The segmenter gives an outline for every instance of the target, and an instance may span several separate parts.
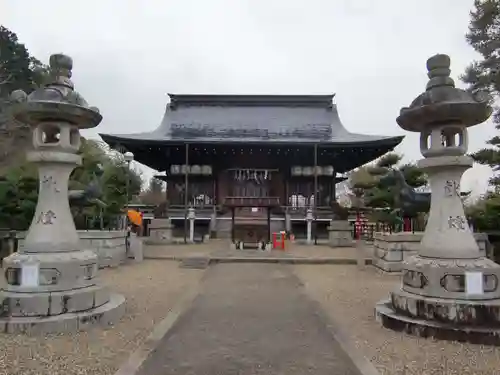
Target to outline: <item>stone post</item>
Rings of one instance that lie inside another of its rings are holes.
[[[312,209],[308,208],[306,212],[307,233],[307,244],[312,244],[312,222],[314,218],[313,215]]]
[[[285,215],[285,230],[289,233],[291,232],[292,228],[291,221],[291,217],[290,213],[286,212]]]
[[[216,212],[212,212],[210,218],[209,229],[209,233],[211,237],[212,233],[215,233],[217,228],[217,216]]]
[[[365,241],[359,238],[356,242],[356,253],[357,265],[360,270],[364,270],[366,266],[366,254]]]
[[[188,209],[189,229],[189,242],[193,243],[194,241],[194,235],[195,213],[195,209],[191,207],[191,208]]]
[[[39,167],[39,196],[35,214],[22,248],[2,261],[6,277],[6,287],[0,294],[4,310],[0,322],[5,325],[7,332],[43,333],[80,330],[96,323],[110,324],[118,319],[124,311],[125,297],[108,292],[97,283],[96,278],[98,267],[97,255],[91,249],[82,249],[70,209],[68,197],[68,181],[71,171],[83,161],[78,153],[81,143],[79,130],[97,126],[103,120],[97,108],[89,106],[82,96],[75,91],[71,78],[72,61],[70,57],[60,54],[50,56],[50,81],[45,85],[27,96],[21,89],[12,93],[11,98],[14,103],[12,113],[15,119],[33,127],[33,151],[28,154],[28,160]]]
[[[466,220],[460,193],[460,180],[464,172],[472,166],[473,160],[466,155],[468,143],[467,128],[486,121],[492,112],[486,96],[480,94],[472,95],[455,87],[454,81],[450,77],[450,58],[445,55],[436,55],[427,61],[429,81],[425,92],[416,98],[409,108],[403,108],[396,122],[406,131],[420,132],[420,149],[424,158],[417,163],[428,175],[432,192],[429,217],[417,255],[409,258],[403,262],[402,288],[392,293],[389,301],[383,301],[376,306],[377,317],[388,327],[422,335],[487,343],[495,341],[500,344],[500,266],[482,255]]]

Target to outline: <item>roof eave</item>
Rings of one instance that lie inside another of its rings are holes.
[[[273,145],[301,145],[312,146],[316,145],[324,147],[355,147],[385,145],[394,147],[401,143],[405,136],[391,136],[365,140],[360,140],[345,142],[311,140],[281,141],[277,142],[274,140],[251,140],[241,139],[243,140],[225,139],[208,140],[202,139],[186,139],[182,140],[166,139],[142,139],[129,136],[123,136],[108,134],[98,133],[105,143],[115,143],[124,145],[129,144],[137,144],[141,143],[148,144],[180,145],[188,143],[193,144],[200,144],[241,145],[242,143],[252,145],[272,144]]]

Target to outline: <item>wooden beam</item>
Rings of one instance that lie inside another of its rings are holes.
[[[188,212],[188,206],[189,198],[188,200],[189,185],[188,187],[189,181],[189,143],[186,143],[185,148],[185,164],[186,168],[185,179],[185,185],[184,192],[185,190],[184,199],[184,242],[187,243],[187,238],[188,224],[187,226],[188,218],[187,220]]]
[[[314,175],[314,192],[313,213],[314,222],[313,229],[313,236],[315,239],[315,245],[316,243],[316,238],[317,234],[316,221],[317,212],[316,211],[318,196],[318,175],[317,171],[318,161],[318,144],[314,144],[314,165],[313,169]]]

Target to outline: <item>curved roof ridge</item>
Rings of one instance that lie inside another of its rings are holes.
[[[315,95],[236,95],[214,94],[173,94],[169,93],[170,101],[170,107],[175,108],[181,106],[236,106],[250,106],[263,107],[272,106],[295,107],[327,108],[331,106],[335,94]]]

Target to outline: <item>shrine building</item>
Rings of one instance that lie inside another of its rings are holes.
[[[170,100],[160,126],[153,131],[130,134],[99,134],[110,147],[122,152],[129,151],[133,153],[136,161],[165,174],[157,177],[167,181],[167,214],[174,226],[178,236],[186,236],[186,220],[188,208],[194,208],[196,237],[207,234],[219,238],[254,237],[256,241],[269,238],[271,232],[286,230],[294,232],[297,237],[305,236],[306,216],[313,217],[316,236],[326,232],[326,227],[332,218],[331,204],[336,200],[336,184],[346,179],[346,173],[391,151],[402,141],[403,136],[383,136],[351,133],[341,123],[336,106],[333,102],[334,95],[187,95],[169,94]]]

